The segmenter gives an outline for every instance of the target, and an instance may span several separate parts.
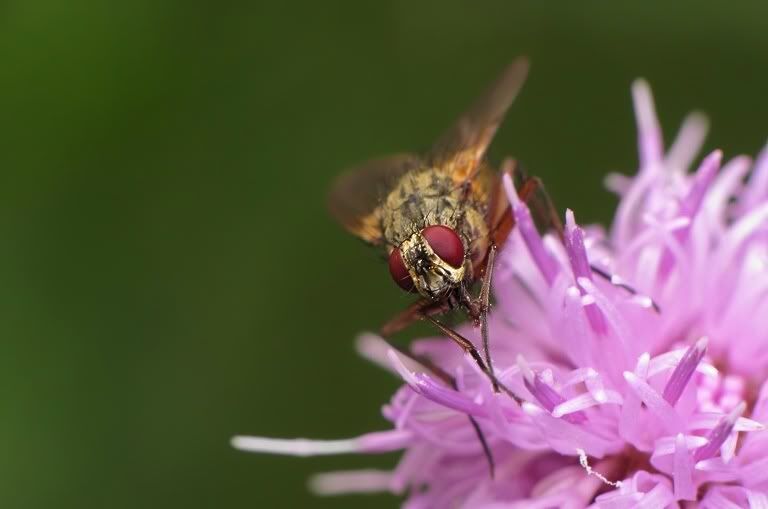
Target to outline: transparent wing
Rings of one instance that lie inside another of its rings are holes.
[[[423,165],[420,158],[411,154],[398,154],[368,161],[341,174],[335,181],[329,194],[328,205],[331,215],[346,229],[355,235],[370,243],[377,244],[383,239],[378,214],[378,209],[382,200],[404,174]]]
[[[427,162],[431,165],[449,172],[457,183],[462,183],[474,176],[487,149],[495,133],[522,86],[527,76],[529,65],[526,58],[522,57],[512,62],[491,86],[458,120],[434,145],[427,158]]]

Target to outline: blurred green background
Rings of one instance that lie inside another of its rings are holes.
[[[341,2],[29,1],[0,2],[0,506],[4,508],[273,507],[388,507],[397,502],[388,496],[316,499],[304,488],[311,471],[393,465],[397,456],[298,459],[244,454],[229,449],[228,438],[235,433],[336,438],[387,427],[378,411],[397,385],[396,379],[357,358],[351,345],[356,332],[375,327],[410,300],[393,286],[378,256],[333,224],[324,211],[324,195],[333,174],[374,154],[424,149],[515,55],[529,54],[533,63],[531,77],[490,153],[494,159],[513,153],[544,178],[560,207],[573,207],[582,221],[606,221],[615,201],[601,186],[606,170],[633,171],[636,157],[629,91],[631,79],[645,75],[654,86],[664,126],[669,135],[689,108],[702,108],[713,119],[713,140],[729,154],[758,151],[768,135],[766,9],[761,1],[707,5],[699,2]]]

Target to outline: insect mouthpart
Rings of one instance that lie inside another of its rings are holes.
[[[389,262],[390,273],[396,283],[406,291],[417,291],[424,296],[434,300],[440,299],[461,283],[465,274],[465,252],[463,243],[457,233],[451,228],[441,225],[434,225],[425,228],[420,232],[415,233],[390,253]]]

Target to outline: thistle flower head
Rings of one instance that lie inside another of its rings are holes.
[[[768,148],[755,160],[740,156],[726,161],[718,150],[694,164],[708,125],[697,113],[686,118],[675,141],[665,150],[648,85],[640,80],[632,88],[637,123],[640,165],[636,177],[608,176],[607,185],[621,197],[610,232],[596,226],[580,227],[574,212],[567,211],[563,238],[538,234],[526,204],[518,198],[510,180],[504,184],[518,225],[497,259],[494,286],[496,302],[490,317],[491,347],[497,379],[516,396],[496,392],[478,365],[445,337],[415,341],[413,353],[427,358],[456,379],[454,388],[395,351],[374,335],[363,335],[357,343],[361,354],[400,375],[405,384],[382,409],[393,429],[342,441],[322,442],[236,437],[235,446],[247,450],[299,454],[404,450],[394,471],[333,472],[315,477],[311,487],[321,493],[383,490],[406,495],[404,507],[564,507],[768,507],[768,435],[762,431],[768,415],[768,262]],[[477,342],[478,332],[468,325],[460,331]],[[489,475],[486,448],[495,462],[495,475]]]

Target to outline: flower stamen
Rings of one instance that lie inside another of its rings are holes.
[[[592,272],[588,259],[584,242],[584,231],[576,224],[574,215],[571,210],[566,210],[566,223],[564,241],[574,276],[577,282],[577,286],[583,298],[588,295],[582,284],[577,281],[582,278],[592,281]],[[607,326],[605,318],[599,308],[595,303],[592,296],[581,302],[592,330],[599,335],[604,335],[607,331]]]
[[[687,350],[675,368],[666,385],[663,392],[663,397],[671,406],[675,406],[685,388],[705,354],[706,352],[708,340],[706,337],[702,337],[693,345]]]
[[[518,356],[518,365],[523,375],[523,381],[526,388],[542,407],[552,414],[556,407],[565,402],[566,398],[561,395],[545,382],[541,375],[531,370],[522,356]],[[573,424],[580,424],[587,420],[586,416],[580,411],[553,416],[561,418]]]
[[[707,437],[708,443],[698,448],[694,453],[694,461],[697,462],[714,457],[731,433],[737,421],[746,409],[746,403],[742,401],[733,411],[721,419],[719,423],[711,430]]]
[[[502,178],[506,194],[510,203],[517,227],[537,267],[549,286],[552,285],[558,272],[557,265],[545,248],[543,241],[535,225],[528,207],[518,196],[511,178],[509,174],[505,173]]]

